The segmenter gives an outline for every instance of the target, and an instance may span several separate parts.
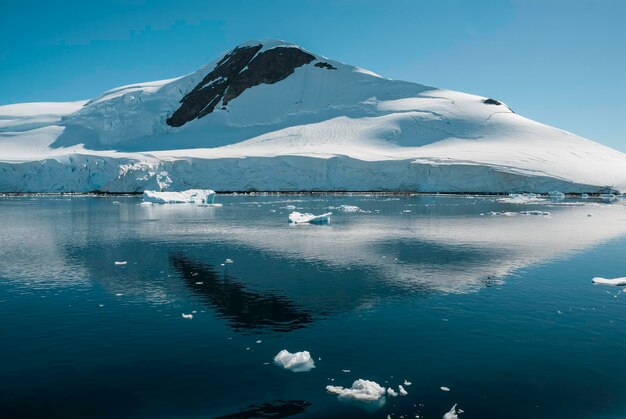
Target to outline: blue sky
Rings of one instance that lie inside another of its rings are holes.
[[[470,1],[464,0],[388,1],[284,1],[200,0],[54,1],[0,0],[0,104],[31,101],[60,101],[90,98],[105,90],[124,84],[173,77],[191,72],[237,44],[250,39],[278,38],[297,43],[314,52],[374,71],[385,76],[492,97],[502,100],[520,114],[626,151],[626,4],[624,0],[526,0]]]

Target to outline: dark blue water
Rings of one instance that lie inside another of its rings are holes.
[[[235,417],[411,417],[440,418],[456,403],[465,411],[460,418],[626,418],[626,295],[620,288],[591,285],[592,276],[626,277],[626,208],[623,202],[543,202],[517,204],[495,197],[373,196],[218,196],[219,208],[184,205],[142,206],[138,197],[6,197],[0,199],[0,417],[143,417],[156,418]],[[358,378],[373,380],[388,388],[410,380],[407,397],[388,398],[378,411],[343,402],[325,391],[326,384],[349,386]],[[270,363],[279,350],[310,351],[317,367],[309,372],[292,373]],[[333,210],[332,225],[288,226],[289,205],[314,214]],[[551,216],[485,215],[489,212],[517,212],[526,210],[550,211]],[[364,212],[343,212],[335,208],[343,204],[359,206]],[[193,313],[193,319],[182,319],[182,313]]]

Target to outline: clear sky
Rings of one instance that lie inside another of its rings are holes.
[[[191,72],[238,44],[250,39],[278,38],[297,43],[312,51],[340,61],[366,68],[385,76],[492,97],[503,101],[521,115],[579,134],[626,152],[626,0],[480,0],[379,1],[198,0],[54,1],[0,0],[0,104],[33,101],[63,101],[90,98],[105,90],[124,84],[174,77]]]

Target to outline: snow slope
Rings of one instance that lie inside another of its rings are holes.
[[[245,43],[194,73],[178,78],[119,87],[89,101],[65,103],[35,103],[0,106],[0,192],[84,192],[89,191],[138,192],[148,189],[173,190],[210,188],[219,191],[277,190],[282,191],[332,190],[372,190],[438,192],[512,192],[527,191],[600,192],[606,190],[626,191],[626,155],[567,132],[535,122],[514,113],[504,103],[477,96],[394,80],[305,51],[301,47],[281,41],[271,40]]]

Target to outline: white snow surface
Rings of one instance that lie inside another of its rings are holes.
[[[504,105],[485,104],[483,97],[385,78],[365,70],[312,54],[316,60],[300,67],[283,81],[250,87],[226,106],[175,129],[165,122],[180,105],[180,100],[207,76],[221,58],[186,76],[154,82],[138,83],[112,89],[91,100],[65,103],[29,103],[0,106],[0,192],[139,192],[150,190],[214,189],[220,191],[309,191],[318,190],[456,192],[541,192],[558,191],[570,193],[626,192],[626,154],[567,132],[526,119]],[[286,41],[249,41],[246,45],[263,44],[263,51],[279,46],[301,48]],[[314,67],[315,62],[329,62],[336,70]]]
[[[185,203],[204,204],[212,204],[214,201],[216,193],[212,190],[207,190],[192,189],[178,192],[165,192],[148,190],[144,191],[143,196],[144,202],[148,202],[162,204]]]
[[[592,280],[593,283],[598,284],[606,285],[619,286],[626,286],[626,277],[622,277],[618,278],[610,279],[599,277],[594,277]]]
[[[361,379],[357,379],[353,383],[351,388],[345,388],[341,386],[334,386],[330,385],[326,386],[326,390],[330,393],[336,394],[340,397],[357,401],[372,402],[377,401],[384,397],[386,389],[373,381]]]
[[[291,353],[285,349],[282,349],[274,358],[274,363],[282,368],[296,372],[305,372],[315,368],[314,361],[311,357],[310,353],[306,351]]]

